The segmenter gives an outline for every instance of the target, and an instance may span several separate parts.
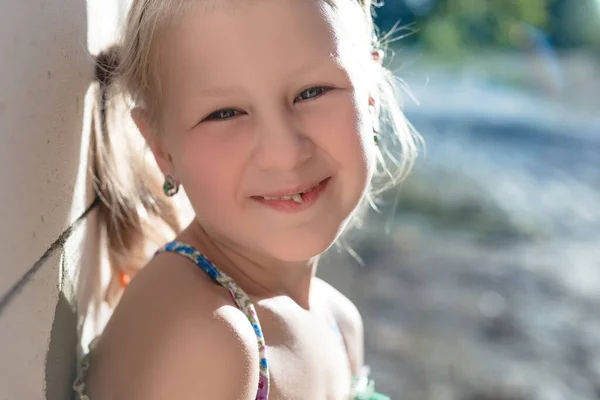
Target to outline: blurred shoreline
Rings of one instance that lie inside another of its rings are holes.
[[[596,109],[600,101],[600,66],[594,59],[575,52],[559,56],[563,80],[560,91],[549,92],[543,80],[533,80],[537,72],[520,55],[495,53],[461,65],[443,65],[436,61],[418,68],[414,62],[398,71],[421,102],[418,106],[408,100],[405,107],[408,118],[425,138],[428,153],[419,160],[410,178],[383,197],[381,214],[371,213],[362,231],[354,232],[349,246],[359,254],[366,266],[361,268],[348,254],[331,252],[325,257],[323,268],[347,272],[347,292],[361,311],[365,320],[367,359],[380,389],[395,399],[476,400],[559,400],[596,399],[600,397],[600,274],[600,119]]]

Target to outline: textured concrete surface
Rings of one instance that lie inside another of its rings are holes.
[[[87,172],[89,131],[86,127],[90,108],[89,85],[93,77],[93,63],[89,54],[97,51],[114,39],[122,2],[101,0],[27,1],[9,0],[0,2],[0,113],[0,176],[4,188],[0,193],[0,268],[0,296],[5,296],[21,279],[22,283],[0,310],[0,399],[67,399],[74,368],[77,339],[77,312],[75,305],[77,270],[96,256],[94,238],[93,220],[72,227],[93,201]]]

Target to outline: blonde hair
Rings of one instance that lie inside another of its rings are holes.
[[[148,261],[146,249],[149,239],[160,243],[160,238],[168,240],[167,235],[181,230],[174,205],[162,192],[161,177],[156,168],[150,168],[142,153],[134,150],[142,135],[128,133],[116,116],[117,103],[111,94],[122,92],[137,107],[144,108],[149,117],[155,116],[159,106],[161,88],[157,73],[159,39],[168,22],[194,0],[133,0],[126,22],[124,36],[120,44],[109,49],[97,57],[98,100],[94,120],[93,160],[95,189],[101,201],[100,220],[107,243],[107,251],[113,275],[106,297],[109,301],[114,300],[121,289],[116,282],[121,274],[133,275]],[[417,152],[417,137],[410,128],[400,108],[393,74],[379,63],[376,68],[375,84],[378,88],[381,107],[380,120],[384,126],[379,133],[379,168],[375,180],[382,176],[388,177],[387,184],[373,184],[367,199],[371,204],[375,193],[398,182],[411,168]],[[372,52],[383,51],[383,44],[377,37],[372,14],[372,0],[325,0],[334,7],[342,2],[354,3],[364,16],[365,30],[370,36]],[[394,148],[400,146],[400,157],[395,156]],[[173,231],[165,234],[164,226]],[[384,134],[383,129],[390,134]]]

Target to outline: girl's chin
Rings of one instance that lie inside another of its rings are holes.
[[[273,238],[262,246],[266,253],[268,253],[272,258],[286,262],[294,263],[295,262],[305,262],[319,256],[328,250],[335,242],[343,230],[340,229],[329,235],[313,235],[301,238]]]

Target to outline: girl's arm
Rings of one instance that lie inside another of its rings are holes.
[[[192,399],[255,400],[259,379],[259,356],[255,333],[244,314],[236,308],[228,294],[217,288],[209,278],[186,266],[174,265],[174,259],[157,257],[133,280],[122,298],[104,332],[96,350],[92,355],[88,395],[91,400],[121,399],[136,400]]]
[[[152,374],[146,381],[148,385],[137,395],[125,398],[151,400],[178,399],[191,399],[255,400],[258,384],[258,368],[259,360],[255,336],[244,315],[223,315],[223,309],[210,320],[191,320],[180,325],[167,343],[158,351]],[[242,314],[236,309],[231,308],[227,314]]]

